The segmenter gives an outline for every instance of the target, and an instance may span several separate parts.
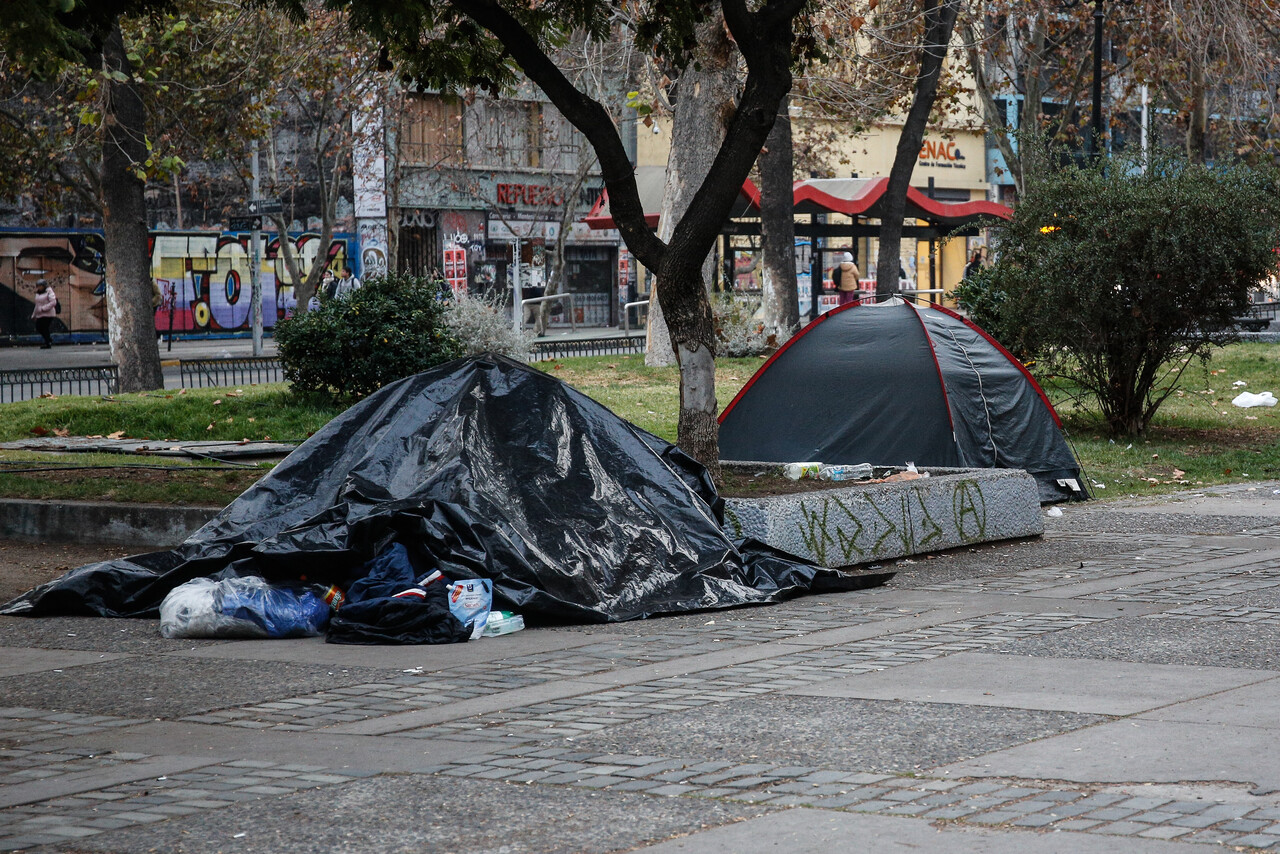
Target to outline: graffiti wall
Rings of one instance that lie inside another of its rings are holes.
[[[101,233],[64,231],[0,231],[0,336],[10,337],[35,334],[31,317],[37,280],[44,279],[54,288],[63,307],[53,331],[89,337],[100,336],[105,330],[105,247]],[[158,331],[209,333],[249,331],[250,323],[251,288],[250,283],[251,234],[247,233],[187,232],[153,232],[150,239],[153,279],[162,298],[154,316]],[[290,285],[278,235],[267,234],[260,272],[263,292],[263,326],[269,328],[292,312],[297,303]],[[336,235],[324,263],[335,270],[348,263],[358,275],[363,275],[358,239],[352,234]],[[318,234],[289,235],[305,274],[317,260],[320,250]]]

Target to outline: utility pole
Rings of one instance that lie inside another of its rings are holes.
[[[261,217],[255,219],[254,227],[251,233],[250,270],[251,300],[252,356],[263,356],[262,293],[260,279],[261,257],[260,243],[261,239]],[[259,167],[259,143],[255,138],[251,145],[251,198],[255,200],[260,198],[259,189],[260,182]]]
[[[521,278],[521,242],[516,230],[512,228],[513,242],[513,262],[510,268],[511,273],[513,296],[513,328],[518,332],[522,329],[523,322],[521,301],[522,297]]]

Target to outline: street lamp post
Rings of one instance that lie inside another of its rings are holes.
[[[1104,0],[1061,0],[1062,6],[1070,10],[1084,2],[1092,3],[1094,24],[1093,45],[1093,68],[1091,124],[1090,131],[1086,138],[1086,151],[1090,161],[1096,161],[1102,153],[1103,136],[1102,97],[1102,56],[1104,36]],[[1131,4],[1135,0],[1112,0],[1113,4],[1120,3]]]
[[[1089,158],[1094,161],[1100,156],[1102,145],[1102,84],[1102,59],[1104,16],[1102,5],[1103,0],[1093,0],[1094,11],[1093,70],[1093,94],[1091,124],[1091,131],[1087,142]]]

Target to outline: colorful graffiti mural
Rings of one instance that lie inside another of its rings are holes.
[[[0,230],[0,336],[12,337],[35,334],[31,318],[36,282],[43,278],[53,287],[64,307],[54,331],[89,337],[101,336],[105,329],[105,244],[99,232]],[[152,232],[150,239],[153,278],[162,298],[154,316],[157,330],[199,334],[248,331],[250,324],[250,233]],[[263,318],[266,329],[292,313],[297,301],[288,277],[278,235],[268,234],[260,271],[263,293]],[[357,236],[341,233],[334,238],[325,261],[333,270],[349,263],[358,275],[363,275]],[[289,235],[305,275],[320,254],[319,234]]]

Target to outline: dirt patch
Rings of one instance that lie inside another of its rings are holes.
[[[0,540],[0,603],[4,603],[30,589],[58,577],[70,569],[92,562],[117,558],[129,554],[130,550],[119,546],[74,544],[36,543]]]
[[[1255,450],[1261,445],[1270,444],[1280,441],[1280,428],[1266,428],[1260,427],[1236,428],[1224,426],[1211,429],[1185,429],[1164,427],[1151,431],[1151,437],[1185,445],[1184,452],[1189,456],[1200,456],[1218,454],[1225,450],[1241,449],[1246,450]]]
[[[780,466],[767,466],[753,467],[737,465],[722,467],[722,479],[721,496],[731,498],[755,498],[804,493],[855,486],[861,484],[884,482],[883,478],[897,471],[896,469],[878,468],[873,470],[876,479],[872,481],[842,481],[836,482],[811,479],[791,480],[782,475]]]

